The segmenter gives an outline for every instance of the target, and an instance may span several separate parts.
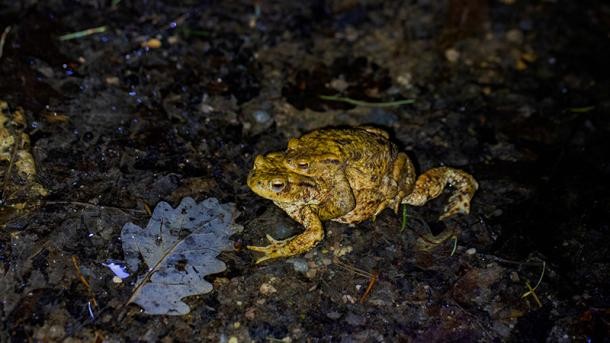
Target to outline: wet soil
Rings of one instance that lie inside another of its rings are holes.
[[[0,6],[0,32],[6,32],[0,62],[0,99],[25,110],[32,153],[38,169],[37,180],[50,192],[44,199],[28,199],[25,209],[16,210],[3,201],[0,235],[2,341],[218,341],[225,342],[270,341],[440,341],[608,341],[610,334],[610,163],[610,67],[610,6],[602,1],[518,1],[452,0],[443,2],[363,1],[296,2],[224,1],[150,2],[146,1],[16,2]],[[284,148],[288,139],[319,127],[372,124],[388,130],[396,143],[412,157],[419,171],[444,164],[461,168],[473,174],[480,184],[470,214],[442,222],[435,220],[447,196],[420,207],[406,208],[406,228],[401,230],[402,216],[386,209],[377,219],[352,226],[326,222],[326,239],[305,255],[254,265],[255,255],[243,247],[264,244],[265,233],[285,239],[302,229],[269,201],[259,198],[247,188],[245,180],[255,155]],[[126,305],[137,276],[115,283],[112,272],[101,263],[123,260],[119,231],[126,222],[147,223],[147,211],[162,199],[176,205],[186,196],[202,199],[210,197],[237,204],[244,231],[234,236],[236,251],[220,255],[228,267],[224,273],[211,276],[215,291],[186,299],[192,310],[187,316],[154,316],[143,314],[136,304]],[[415,103],[392,107],[372,107],[321,99],[321,94],[377,103],[414,98]],[[62,41],[60,35],[103,26],[106,31]],[[449,231],[454,238],[423,248],[431,233],[442,236]]]

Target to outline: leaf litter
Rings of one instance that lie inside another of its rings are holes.
[[[27,124],[23,109],[19,108],[11,110],[7,102],[0,99],[0,218],[0,222],[5,223],[14,210],[21,210],[29,204],[36,203],[37,199],[45,196],[49,193],[42,185],[37,182],[36,164],[30,150],[30,138],[25,132]]]
[[[228,237],[241,230],[241,226],[233,222],[238,215],[233,203],[221,204],[214,198],[209,198],[197,204],[191,197],[185,197],[175,209],[165,202],[158,203],[147,225],[144,229],[132,223],[128,223],[123,226],[121,236],[126,265],[131,272],[137,272],[142,260],[147,268],[146,273],[139,277],[128,303],[135,303],[142,307],[147,314],[183,315],[190,312],[189,306],[181,300],[185,297],[208,293],[214,288],[204,277],[208,275],[224,271],[227,265],[216,257],[223,251],[233,250],[233,243]]]

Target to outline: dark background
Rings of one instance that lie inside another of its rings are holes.
[[[38,180],[50,192],[46,198],[25,197],[26,209],[18,211],[4,203],[0,234],[2,340],[145,340],[150,341],[237,340],[408,341],[608,341],[610,326],[609,190],[610,122],[610,6],[603,1],[355,1],[188,1],[180,3],[156,1],[3,1],[0,5],[0,32],[9,26],[0,60],[0,99],[25,111]],[[255,155],[284,148],[289,138],[322,126],[373,124],[391,131],[394,141],[410,154],[420,171],[441,164],[464,168],[481,183],[470,214],[444,224],[435,221],[444,199],[408,211],[408,230],[400,231],[400,217],[387,210],[377,220],[353,227],[327,222],[327,239],[303,256],[254,266],[254,256],[242,246],[263,244],[264,234],[287,237],[301,229],[278,209],[248,190],[244,182]],[[185,317],[146,316],[134,305],[124,306],[136,276],[115,285],[104,261],[123,259],[119,233],[125,222],[147,223],[146,211],[162,199],[176,205],[185,195],[200,199],[211,197],[236,204],[245,231],[233,237],[237,251],[221,255],[228,270],[214,277],[214,292],[186,299],[193,311]],[[460,232],[455,255],[449,242],[429,252],[417,249],[416,239],[426,232],[440,233],[447,228]],[[414,98],[415,104],[389,108],[373,108],[321,100],[318,95],[336,95],[375,103]],[[60,41],[62,35],[105,25],[105,32]],[[364,303],[358,302],[376,272],[379,280]],[[541,278],[542,261],[546,267],[535,298],[522,295]],[[94,298],[98,305],[92,318],[86,305]],[[352,252],[337,256],[347,246]]]

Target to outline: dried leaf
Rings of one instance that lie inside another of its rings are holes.
[[[29,137],[24,131],[27,126],[23,110],[19,108],[11,111],[5,101],[0,100],[0,194],[0,217],[1,221],[6,221],[13,211],[18,211],[42,197],[46,196],[48,192],[43,186],[36,182],[36,168],[33,156],[30,152],[30,142]]]
[[[147,314],[160,314],[181,315],[189,313],[190,309],[181,299],[185,297],[210,292],[213,286],[203,278],[207,275],[224,271],[226,267],[224,263],[216,258],[223,251],[232,250],[233,244],[228,238],[241,227],[233,223],[238,214],[233,204],[221,204],[214,198],[207,199],[198,204],[192,198],[186,197],[175,210],[167,202],[160,202],[155,208],[147,226],[143,229],[132,223],[124,224],[121,235],[126,262],[131,272],[137,272],[141,257],[147,267],[147,272],[138,279],[132,295],[128,302],[139,304]]]

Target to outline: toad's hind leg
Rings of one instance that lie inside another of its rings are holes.
[[[461,170],[447,167],[439,167],[428,170],[419,176],[416,181],[415,186],[411,194],[403,199],[402,203],[418,206],[425,204],[426,202],[439,196],[447,184],[455,188],[453,193],[449,198],[448,202],[439,218],[442,220],[459,213],[468,214],[470,209],[470,202],[475,192],[478,188],[478,184],[474,178],[469,174]]]

